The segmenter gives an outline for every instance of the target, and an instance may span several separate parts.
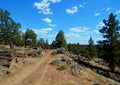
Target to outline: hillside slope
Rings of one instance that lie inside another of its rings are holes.
[[[0,80],[0,85],[110,85],[108,84],[116,85],[120,85],[120,83],[113,80],[105,77],[101,75],[98,74],[89,68],[81,65],[81,68],[80,73],[81,73],[79,77],[73,76],[70,71],[71,71],[70,66],[66,66],[66,69],[65,69],[61,71],[56,68],[58,67],[50,64],[53,60],[53,59],[57,58],[68,57],[67,55],[63,54],[52,55],[50,54],[54,51],[49,50],[44,52],[44,56],[40,58],[27,58],[25,59],[29,59],[31,63],[27,63],[26,65],[22,65],[22,68],[18,71],[14,73],[4,77]],[[76,63],[75,61],[74,63]]]

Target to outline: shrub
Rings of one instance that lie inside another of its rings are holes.
[[[62,62],[60,58],[54,58],[52,62],[50,63],[53,65],[58,65]]]
[[[57,50],[57,54],[65,54],[66,52],[66,50],[62,47],[63,48],[58,48]]]
[[[80,73],[79,74],[80,70],[80,66],[77,64],[73,64],[71,67],[71,74],[74,76],[78,77]]]
[[[66,69],[66,64],[62,63],[61,62],[58,66],[57,70],[60,70],[61,71]]]
[[[50,54],[54,56],[58,53],[55,51],[54,51]]]

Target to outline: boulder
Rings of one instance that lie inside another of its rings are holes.
[[[0,52],[0,61],[3,66],[9,68],[10,66],[10,62],[12,61],[12,57],[13,57],[11,52],[10,51],[2,50]]]

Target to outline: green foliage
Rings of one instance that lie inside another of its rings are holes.
[[[35,46],[36,46],[37,40],[36,38],[37,36],[33,30],[27,29],[25,33],[25,37],[24,35],[25,39],[25,47],[28,46],[32,47]]]
[[[45,45],[45,49],[49,49],[50,47],[48,41],[49,40],[46,40]]]
[[[57,51],[54,51],[50,54],[54,56],[57,54]]]
[[[45,48],[45,42],[44,38],[40,38],[37,43],[37,46],[43,48]]]
[[[58,48],[65,47],[63,48],[67,49],[66,41],[64,33],[62,30],[60,30],[57,35],[55,41],[55,47]]]
[[[79,43],[75,44],[73,44],[69,43],[67,47],[68,47],[68,51],[69,51],[76,54],[80,54],[82,50],[81,47],[81,45]]]
[[[56,44],[54,40],[53,39],[51,46],[52,49],[56,48]]]
[[[94,42],[91,36],[88,42],[89,43],[88,47],[88,51],[89,59],[90,59],[96,56],[97,55],[96,51],[97,53],[96,48],[94,44]]]
[[[61,48],[57,48],[57,54],[65,54],[66,52],[66,51],[62,46]]]
[[[57,68],[57,70],[60,70],[61,71],[66,69],[67,67],[65,63],[60,63]]]
[[[50,48],[47,38],[45,42],[44,38],[40,38],[37,43],[37,46],[42,48],[45,49],[49,49]]]
[[[100,56],[101,56],[108,62],[110,67],[113,72],[114,70],[114,68],[119,65],[120,61],[119,63],[120,59],[120,35],[119,33],[120,29],[119,22],[120,21],[116,20],[116,16],[112,13],[109,15],[109,19],[107,20],[103,20],[103,24],[104,22],[105,26],[103,26],[103,28],[99,30],[103,35],[104,40],[98,41],[99,45],[100,52],[101,52]]]
[[[12,44],[14,44],[17,34],[19,31],[20,25],[21,27],[20,23],[16,23],[10,16],[10,13],[6,10],[0,9],[0,41],[4,41],[3,42],[6,46],[6,44],[10,44],[10,48],[14,47],[13,46]]]

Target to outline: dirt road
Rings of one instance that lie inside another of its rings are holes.
[[[48,53],[45,53],[43,57],[39,58],[39,60],[34,64],[28,65],[30,66],[24,67],[25,68],[21,71],[16,73],[15,75],[11,76],[3,81],[2,81],[0,85],[42,85],[42,82],[44,78],[44,74],[46,73],[48,66],[48,65],[50,61],[50,52],[46,52]]]
[[[54,51],[50,50],[46,52],[45,52],[43,57],[39,58],[31,58],[30,57],[32,63],[27,63],[27,65],[23,65],[21,69],[21,70],[18,71],[12,75],[11,74],[6,76],[6,77],[1,80],[0,81],[0,85],[111,85],[109,84],[114,85],[120,85],[120,83],[117,82],[111,79],[110,79],[98,74],[92,70],[84,66],[81,66],[80,75],[80,77],[76,77],[72,75],[71,76],[70,70],[70,66],[66,66],[68,67],[64,70],[63,71],[57,70],[57,66],[54,66],[50,64],[53,59],[63,57],[63,56],[67,57],[67,56],[63,54],[59,54],[55,56],[49,55]],[[28,60],[30,58],[25,58]]]

